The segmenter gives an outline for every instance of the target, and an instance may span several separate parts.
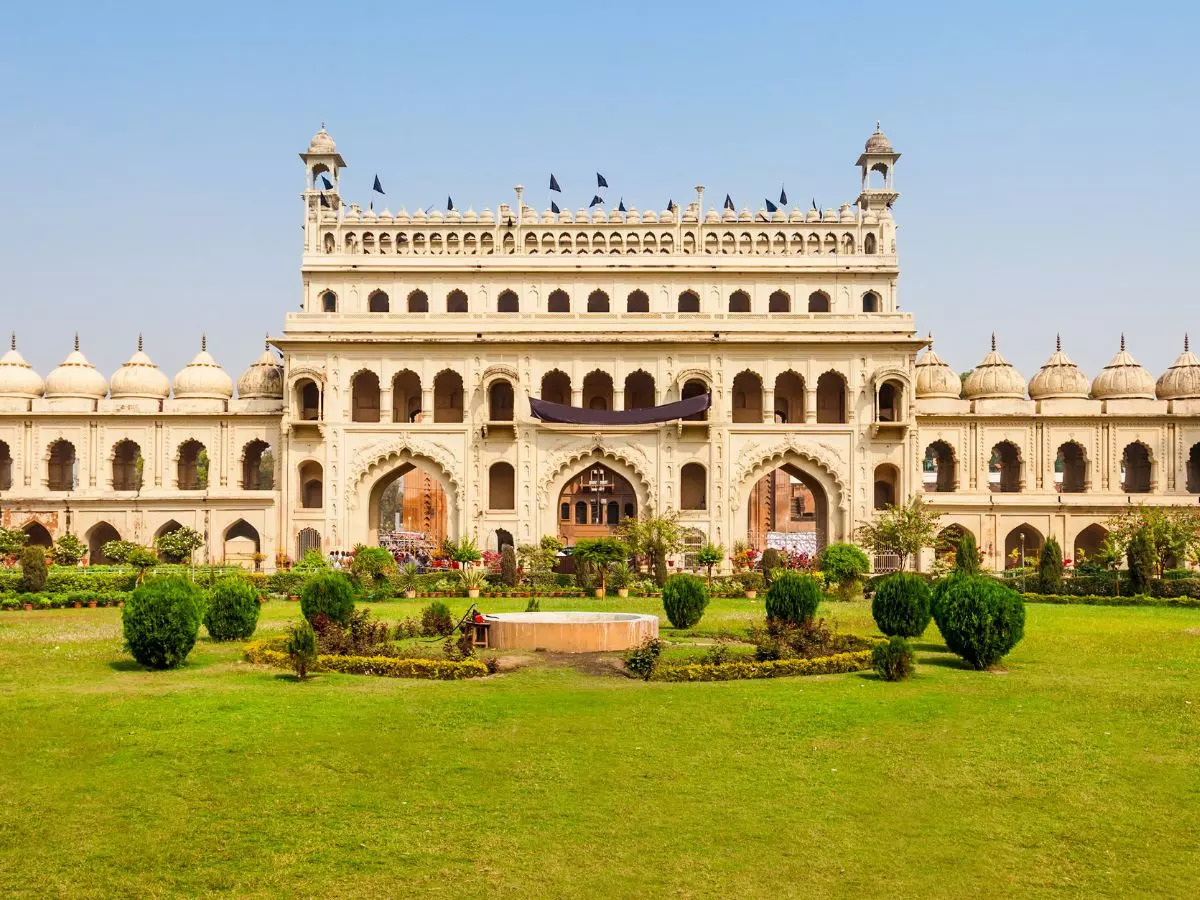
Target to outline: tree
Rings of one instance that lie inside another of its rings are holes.
[[[1147,532],[1154,558],[1154,575],[1160,578],[1172,560],[1178,561],[1186,559],[1192,550],[1200,547],[1200,511],[1193,507],[1175,507],[1169,508],[1138,506],[1113,518],[1107,523],[1110,533],[1117,535],[1119,540],[1126,545],[1140,532]]]
[[[506,544],[501,548],[500,571],[500,577],[504,585],[511,588],[517,586],[518,578],[517,556],[514,547],[510,544]]]
[[[1060,546],[1055,538],[1051,537],[1043,545],[1039,562],[1039,587],[1042,592],[1048,594],[1056,594],[1061,591],[1063,575],[1063,556]]]
[[[833,543],[826,546],[818,556],[818,567],[824,573],[827,584],[837,589],[840,599],[849,600],[856,592],[862,576],[871,568],[869,560],[860,548],[850,543]]]
[[[9,529],[0,527],[0,555],[11,557],[18,556],[28,541],[27,533],[19,529]]]
[[[719,564],[724,557],[725,552],[723,545],[715,545],[710,542],[705,542],[696,555],[697,562],[706,568],[707,572],[707,584],[710,591],[712,586],[712,571],[714,566]]]
[[[196,485],[197,489],[204,490],[208,488],[208,483],[210,463],[209,457],[206,449],[201,449],[197,455],[196,460]]]
[[[76,565],[87,554],[87,548],[74,534],[66,533],[59,537],[55,542],[51,552],[56,564],[66,566]]]
[[[661,515],[655,515],[649,510],[643,510],[639,516],[625,519],[619,526],[619,533],[633,556],[645,558],[654,568],[655,579],[661,587],[666,581],[666,557],[683,548],[682,531],[678,512],[670,510]]]
[[[1134,593],[1143,593],[1148,590],[1150,581],[1154,576],[1156,560],[1154,543],[1149,529],[1143,529],[1136,532],[1126,546],[1126,551],[1131,587]]]
[[[22,572],[20,584],[21,591],[27,593],[39,593],[45,585],[47,575],[47,571],[44,548],[37,546],[27,546],[21,551],[20,566]]]
[[[932,510],[917,493],[904,505],[889,505],[875,522],[865,524],[858,529],[857,536],[860,543],[873,553],[895,553],[899,558],[900,568],[903,569],[909,556],[915,556],[923,548],[935,544],[941,514]]]
[[[594,569],[599,575],[601,593],[606,590],[607,569],[610,564],[628,558],[628,548],[625,543],[614,537],[602,537],[593,539],[582,539],[576,542],[574,554],[576,558]]]
[[[125,553],[122,561],[134,568],[137,573],[135,580],[136,586],[144,583],[147,572],[159,563],[158,557],[149,549],[138,545],[132,545]]]
[[[474,541],[470,536],[464,535],[458,542],[448,541],[446,546],[450,558],[461,565],[475,564],[481,560],[482,555]]]
[[[980,572],[980,555],[973,534],[969,531],[962,534],[955,551],[955,572],[962,575],[974,575]]]
[[[186,526],[182,526],[178,529],[161,535],[155,539],[155,549],[170,562],[179,563],[190,560],[194,551],[204,543],[203,537],[196,531]]]

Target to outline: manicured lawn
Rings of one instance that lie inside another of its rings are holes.
[[[1027,635],[1001,674],[971,672],[946,653],[933,626],[919,645],[919,673],[911,683],[885,684],[868,674],[701,684],[645,683],[548,664],[478,681],[445,683],[324,675],[307,684],[240,662],[240,646],[199,642],[185,669],[164,673],[139,671],[120,650],[118,609],[0,613],[0,895],[161,896],[213,893],[235,896],[973,897],[1200,895],[1200,610],[1066,607],[1029,606]],[[715,600],[701,630],[742,627],[762,609],[761,601]],[[823,606],[845,629],[872,634],[868,604]],[[299,612],[295,603],[267,604],[259,634],[278,629]],[[377,614],[392,621],[419,609],[418,601],[378,605]],[[657,612],[653,601],[607,601],[606,607]],[[542,608],[594,608],[601,604],[557,599]],[[524,608],[523,601],[485,601],[490,610]]]

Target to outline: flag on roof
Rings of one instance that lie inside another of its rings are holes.
[[[669,199],[667,206],[667,210],[670,212],[675,212],[678,208],[677,204],[672,200],[674,199]]]
[[[447,203],[447,210],[452,212],[455,208],[451,197],[448,194]]]
[[[589,208],[593,207],[600,204],[603,204],[604,200],[598,195],[594,195],[589,205]]]
[[[623,196],[619,202],[618,211],[623,212],[621,213],[627,212],[623,202]]]
[[[323,191],[320,194],[320,207],[330,208],[330,204]]]
[[[552,172],[550,176],[550,181],[549,190],[552,191],[561,193],[561,188],[554,174]]]
[[[373,190],[381,194],[381,195],[386,193],[382,187],[380,179],[377,173],[374,178]]]
[[[777,212],[778,208],[769,198],[765,199],[766,208],[769,213],[773,213]]]
[[[333,185],[328,176],[322,175],[323,186],[327,190],[332,189]]]
[[[816,210],[820,210],[815,200],[813,197],[812,202],[812,209],[816,211]]]
[[[552,213],[556,214],[560,214],[561,211],[556,202],[552,201],[551,204],[551,209]]]
[[[609,186],[607,181],[603,175],[597,172],[596,174],[597,180],[597,186],[598,188],[602,187],[606,188]]]
[[[779,205],[786,206],[788,202],[786,192],[782,185],[781,190],[779,201]]]
[[[734,211],[735,207],[730,195],[727,193],[724,203],[724,209]]]

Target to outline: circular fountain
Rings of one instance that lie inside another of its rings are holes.
[[[623,613],[581,612],[523,612],[491,614],[484,617],[489,626],[488,643],[490,648],[541,650],[568,653],[582,653],[626,650],[637,646],[648,637],[658,637],[658,616]]]

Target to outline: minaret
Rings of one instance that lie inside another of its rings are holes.
[[[895,200],[900,196],[894,187],[894,170],[896,162],[900,157],[881,130],[878,121],[875,131],[867,140],[863,152],[858,159],[857,164],[861,171],[861,191],[857,201],[860,208],[865,211],[873,211],[880,215],[890,209]],[[871,186],[872,175],[877,175],[879,183]]]
[[[306,186],[303,196],[306,211],[305,216],[306,250],[316,251],[317,230],[314,226],[320,213],[336,214],[342,205],[340,194],[340,173],[346,164],[336,149],[336,144],[322,123],[321,128],[312,139],[307,152],[299,154],[306,168]]]

